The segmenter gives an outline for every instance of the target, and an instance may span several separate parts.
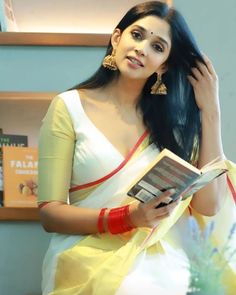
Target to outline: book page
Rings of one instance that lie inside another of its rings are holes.
[[[183,200],[190,196],[199,190],[212,181],[216,178],[223,174],[227,172],[227,169],[226,169],[218,168],[220,169],[210,170],[206,172],[207,173],[201,175],[187,190],[183,195]]]
[[[171,198],[174,200],[194,182],[199,177],[199,173],[192,171],[192,170],[167,156],[165,156],[150,170],[128,191],[128,195],[136,198],[143,202],[147,202],[153,198],[159,196],[166,190],[173,188],[177,191]]]

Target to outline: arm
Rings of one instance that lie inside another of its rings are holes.
[[[72,122],[70,116],[64,103],[60,97],[56,97],[52,102],[44,119],[40,130],[39,143],[39,184],[38,201],[40,205],[44,205],[40,209],[40,216],[41,222],[46,231],[71,234],[86,233],[91,233],[96,232],[96,224],[99,211],[94,209],[79,208],[67,204],[67,198],[70,185],[72,167],[75,136]]]
[[[40,209],[40,216],[42,225],[47,232],[55,232],[65,234],[70,234],[74,235],[79,234],[91,234],[98,233],[98,218],[101,209],[81,208],[55,201],[51,201]],[[172,203],[161,208],[157,209],[156,208],[160,203],[173,194],[173,191],[167,191],[158,198],[144,204],[134,200],[130,205],[129,214],[130,225],[134,227],[152,227],[157,226],[162,219],[169,217],[181,200],[179,199]],[[109,210],[106,211],[103,222],[106,233],[108,230],[107,222]]]
[[[202,131],[201,138],[201,142],[198,166],[200,168],[217,157],[224,159],[223,149],[221,135],[221,125],[218,86],[218,79],[214,69],[209,59],[205,57],[206,65],[198,62],[197,67],[192,70],[194,76],[188,76],[189,80],[193,87],[195,96],[196,102],[201,112]],[[201,214],[209,216],[216,214],[221,207],[224,199],[227,184],[225,175],[222,175],[196,193],[190,205]]]

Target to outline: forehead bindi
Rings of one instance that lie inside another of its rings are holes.
[[[155,16],[148,16],[133,23],[131,27],[135,29],[135,27],[140,30],[149,37],[149,36],[154,37],[158,37],[156,38],[162,39],[167,46],[170,47],[171,43],[170,31],[170,27],[168,23],[160,18]]]

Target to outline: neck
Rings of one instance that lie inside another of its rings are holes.
[[[136,107],[138,101],[143,88],[145,83],[145,81],[135,80],[130,80],[120,76],[119,78],[106,87],[107,93],[111,100],[116,101],[117,104],[124,107]]]

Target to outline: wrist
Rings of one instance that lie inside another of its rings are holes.
[[[207,121],[217,123],[215,122],[220,122],[221,115],[220,110],[218,107],[214,107],[216,108],[212,108],[209,110],[201,110],[201,117],[202,121]]]
[[[140,202],[136,201],[135,201],[130,204],[129,213],[130,211],[129,218],[131,223],[136,227],[140,226],[139,225],[139,221],[140,221],[138,217],[138,207],[140,204]]]
[[[112,234],[117,234],[126,232],[131,230],[135,228],[137,226],[135,226],[130,218],[130,205],[125,205],[127,206],[124,206],[107,210],[107,208],[103,208],[101,209],[98,217],[97,226],[98,231],[100,234],[105,232],[109,232]]]

